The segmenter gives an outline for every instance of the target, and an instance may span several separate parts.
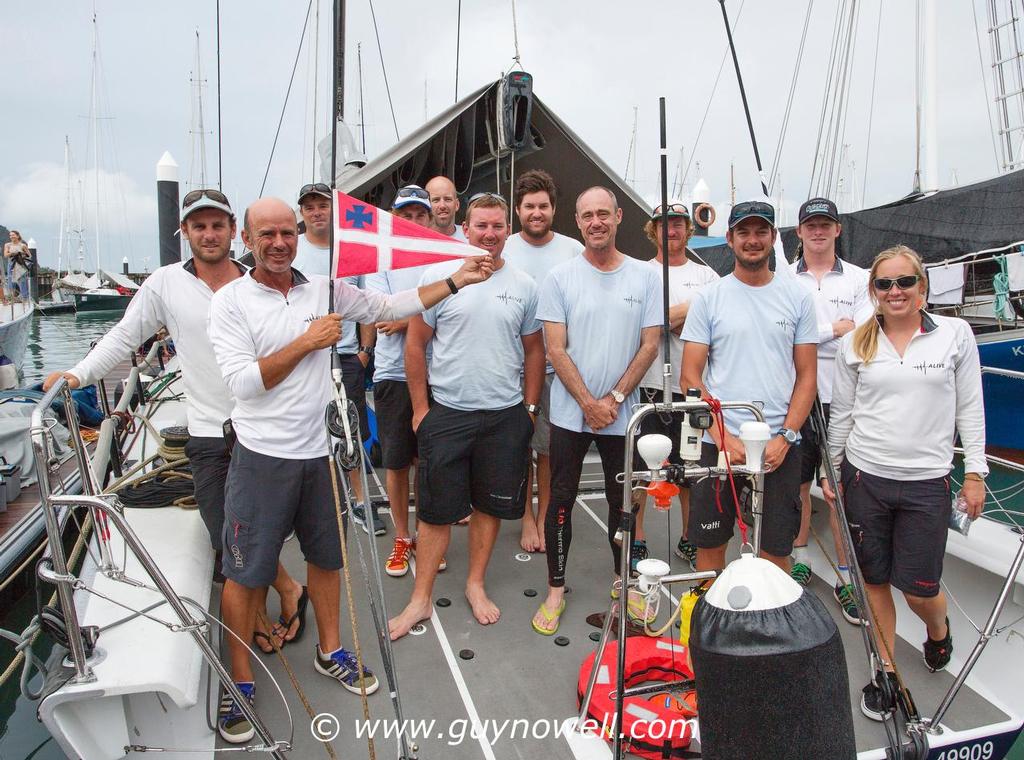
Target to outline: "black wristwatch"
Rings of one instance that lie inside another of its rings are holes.
[[[364,353],[373,358],[376,349],[372,346],[367,346],[359,345],[356,353]]]

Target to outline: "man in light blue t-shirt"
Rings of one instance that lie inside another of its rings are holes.
[[[583,460],[592,442],[596,444],[601,457],[608,508],[608,535],[616,575],[619,569],[620,547],[615,540],[623,508],[622,486],[614,480],[623,467],[624,434],[630,406],[637,401],[636,387],[656,355],[661,323],[661,294],[659,277],[652,267],[617,250],[614,239],[623,214],[612,191],[594,186],[577,197],[575,217],[586,246],[580,255],[552,269],[542,284],[538,317],[543,321],[548,355],[557,375],[551,389],[551,500],[544,524],[548,572],[548,593],[531,622],[535,631],[546,636],[556,632],[564,609],[565,573],[571,534],[571,514],[578,492]],[[631,611],[643,602],[639,598],[630,602]]]
[[[544,342],[537,316],[537,286],[529,276],[503,260],[501,255],[508,233],[508,205],[494,194],[481,194],[470,201],[464,226],[469,243],[492,254],[495,269],[485,289],[457,292],[449,279],[453,294],[442,308],[432,308],[410,321],[406,343],[406,374],[419,453],[417,518],[419,526],[416,548],[418,570],[410,603],[388,625],[392,640],[405,635],[415,624],[431,616],[433,584],[450,539],[451,525],[473,514],[469,524],[469,564],[465,593],[477,621],[484,626],[498,622],[500,611],[484,590],[485,573],[502,520],[521,520],[525,504],[525,480],[529,441],[533,431],[533,416],[525,406],[538,404],[544,373]],[[459,261],[430,266],[423,277],[443,279],[458,268]],[[429,373],[431,404],[428,397],[426,355],[428,342],[431,350]]]
[[[776,235],[773,206],[762,201],[737,203],[730,214],[727,241],[735,256],[734,272],[697,292],[683,328],[682,388],[699,388],[703,394],[723,401],[758,402],[774,435],[765,449],[764,509],[760,554],[789,573],[789,558],[800,524],[800,454],[795,445],[816,395],[817,323],[812,295],[786,271],[772,273],[769,267]],[[691,485],[688,539],[697,546],[697,570],[722,569],[725,565],[725,553],[738,509],[731,490],[712,477]],[[749,411],[725,410],[725,441],[714,427],[705,435],[700,462],[703,467],[717,463],[719,449],[724,449],[734,464],[745,462],[743,445],[737,437],[741,423],[753,418]]]

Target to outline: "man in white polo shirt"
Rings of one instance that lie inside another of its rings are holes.
[[[341,550],[330,471],[329,438],[324,421],[325,408],[333,399],[328,348],[339,340],[343,318],[369,323],[407,317],[433,305],[465,285],[484,280],[492,269],[487,256],[469,259],[447,279],[391,296],[355,288],[341,280],[335,283],[335,303],[329,304],[329,278],[304,275],[293,267],[298,236],[293,211],[280,199],[266,198],[255,202],[246,212],[243,239],[253,251],[257,267],[218,292],[212,302],[209,334],[223,378],[237,401],[231,416],[237,437],[227,478],[224,535],[225,547],[223,609],[225,624],[237,635],[228,639],[232,674],[250,701],[255,691],[247,650],[239,642],[251,639],[258,589],[272,578],[285,537],[294,530],[307,562],[307,582],[319,636],[313,668],[353,693],[376,691],[378,680],[368,669],[359,670],[355,656],[340,646],[339,621]],[[219,718],[222,737],[236,743],[247,741],[254,731],[237,706],[228,698]]]
[[[818,197],[807,201],[799,208],[796,232],[801,242],[801,256],[790,266],[799,281],[813,296],[818,328],[817,371],[818,397],[822,404],[826,425],[829,418],[836,353],[841,337],[872,316],[874,309],[868,293],[868,271],[838,258],[837,247],[842,228],[837,207],[830,199]],[[821,463],[819,442],[808,419],[801,430],[801,525],[794,544],[792,577],[805,586],[811,579],[811,563],[807,548],[810,531],[811,507],[810,486]],[[839,537],[838,523],[833,510],[831,517],[840,581],[836,583],[833,594],[846,620],[852,624],[860,624],[860,617],[850,584],[848,561]]]
[[[245,268],[230,258],[230,246],[236,230],[235,217],[226,196],[214,189],[189,191],[183,198],[180,233],[188,240],[193,256],[187,261],[160,267],[147,278],[131,301],[123,317],[79,364],[63,373],[72,388],[91,384],[102,378],[162,327],[166,327],[175,344],[186,391],[189,437],[185,451],[190,461],[198,508],[218,557],[223,547],[224,493],[230,454],[224,442],[223,425],[229,419],[234,401],[223,381],[207,333],[211,299],[216,291],[244,274]],[[258,630],[254,641],[266,654],[274,651],[269,635],[274,635],[280,647],[295,636],[303,618],[295,617],[304,591],[279,562],[273,584],[281,597],[282,619],[291,622],[287,630]],[[43,385],[48,389],[60,373],[52,373]]]
[[[454,184],[447,176],[437,176],[428,181],[425,187],[430,206],[432,228],[444,234],[459,240],[466,241],[466,236],[461,225],[456,224],[456,215],[460,207],[457,190]]]
[[[539,287],[550,270],[555,266],[571,259],[583,251],[583,246],[579,241],[555,232],[552,228],[554,217],[557,191],[552,176],[541,170],[531,170],[521,174],[516,183],[514,194],[514,206],[522,231],[509,237],[503,252],[504,259],[529,274]],[[532,509],[532,477],[527,477],[527,505],[522,522],[520,544],[526,552],[545,552],[544,521],[550,499],[550,392],[555,370],[547,361],[544,386],[535,420],[535,429],[530,448],[536,453],[536,474],[538,501],[536,514]]]
[[[451,298],[411,321],[406,346],[406,371],[419,453],[417,576],[410,602],[388,625],[392,640],[404,636],[414,624],[431,616],[433,584],[450,539],[451,525],[475,512],[469,524],[469,564],[465,594],[476,620],[484,626],[498,622],[500,611],[487,594],[483,583],[501,520],[521,520],[525,506],[525,478],[529,440],[533,431],[532,416],[523,404],[537,404],[543,380],[544,350],[540,323],[536,320],[537,286],[530,277],[501,258],[508,231],[506,202],[496,195],[482,194],[471,199],[464,224],[470,244],[488,251],[496,269],[487,283]],[[422,281],[443,276],[452,269],[447,263],[427,269]],[[428,342],[432,350],[429,381],[434,403],[428,401],[425,352]]]

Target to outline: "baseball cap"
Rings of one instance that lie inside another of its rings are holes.
[[[198,189],[186,193],[182,200],[181,222],[184,222],[189,215],[196,211],[208,208],[213,208],[224,212],[234,220],[234,215],[227,197],[217,189]]]
[[[432,209],[427,191],[421,187],[416,185],[409,185],[399,189],[392,203],[392,209],[397,209],[412,204],[419,204],[425,207],[428,211],[432,211]]]
[[[761,201],[744,201],[733,206],[728,221],[728,228],[731,229],[745,219],[754,217],[763,219],[773,227],[775,226],[775,212],[773,207],[769,203]]]
[[[813,216],[823,216],[836,222],[840,222],[839,213],[835,204],[831,200],[821,197],[817,197],[809,200],[802,204],[798,213],[798,223],[801,224]]]
[[[332,197],[331,189],[326,183],[310,183],[301,187],[298,195],[297,202],[301,203],[304,198],[309,195],[314,194],[327,199],[331,201]]]
[[[681,217],[690,218],[690,213],[685,203],[679,200],[670,200],[667,205],[667,213],[663,216],[672,217]],[[659,203],[654,209],[651,215],[651,219],[656,221],[662,218],[663,214],[661,205]]]

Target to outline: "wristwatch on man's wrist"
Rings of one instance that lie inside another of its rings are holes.
[[[616,403],[621,404],[625,401],[625,395],[621,392],[615,389],[610,390],[610,395],[612,396]]]
[[[797,432],[791,429],[787,428],[783,428],[779,431],[779,435],[781,435],[789,445],[793,445],[797,442],[798,438]]]
[[[539,406],[536,404],[523,403],[528,413],[533,415],[537,415],[539,411]]]
[[[375,348],[372,346],[366,346],[360,345],[358,348],[357,353],[364,353],[372,357],[374,354]]]

